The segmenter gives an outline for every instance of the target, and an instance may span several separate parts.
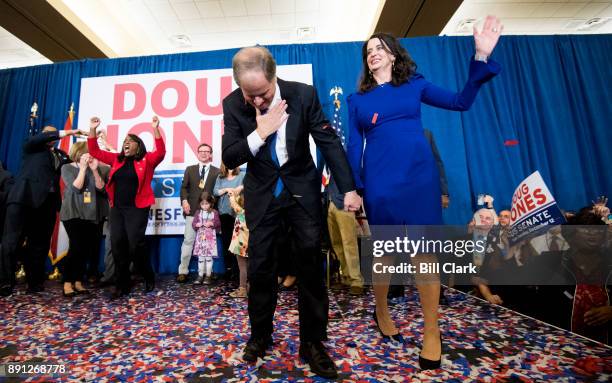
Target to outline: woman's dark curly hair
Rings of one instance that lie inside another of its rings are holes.
[[[362,44],[362,58],[363,70],[359,85],[359,92],[366,92],[374,88],[378,85],[369,69],[367,61],[367,46],[369,41],[373,39],[378,39],[382,44],[383,48],[386,52],[395,56],[395,60],[392,70],[392,77],[391,82],[393,86],[398,86],[408,81],[416,71],[417,66],[410,56],[407,51],[394,36],[386,33],[375,33],[366,41]]]
[[[146,155],[147,151],[145,146],[144,143],[141,138],[134,134],[128,134],[127,136],[131,138],[132,140],[138,144],[138,149],[136,153],[133,157],[134,159],[138,161],[142,159]],[[121,150],[119,154],[118,160],[122,162],[124,161],[126,157],[124,151],[124,150]],[[122,149],[123,149],[123,145],[122,144]]]

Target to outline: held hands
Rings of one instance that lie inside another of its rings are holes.
[[[231,198],[239,194],[240,194],[240,188],[238,187],[234,188],[230,188],[226,189],[229,197]]]
[[[347,193],[346,193],[344,197],[344,210],[347,211],[351,212],[355,212],[359,211],[360,208],[362,203],[361,197],[358,195],[356,191],[351,191]]]
[[[503,30],[503,26],[498,18],[494,16],[488,15],[485,20],[482,31],[479,32],[475,25],[473,30],[476,54],[478,56],[490,56],[498,41]]]
[[[190,206],[187,200],[184,200],[182,203],[182,208],[185,214],[190,214]]]
[[[269,136],[276,132],[287,119],[290,116],[286,113],[287,105],[285,100],[282,100],[274,106],[269,108],[266,114],[262,115],[260,109],[255,108],[256,112],[257,132],[261,139],[264,140]]]
[[[597,326],[605,324],[612,319],[612,306],[604,306],[600,307],[594,308],[585,313],[584,318],[586,324],[590,326]]]
[[[66,134],[68,136],[72,135],[73,136],[81,136],[85,135],[81,130],[75,129],[77,130],[72,130],[66,131],[65,135]]]

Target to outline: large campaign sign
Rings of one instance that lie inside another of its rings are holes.
[[[511,212],[511,218],[509,238],[510,245],[512,246],[519,242],[536,236],[547,230],[552,226],[561,224],[565,222],[563,215],[556,202],[538,171],[536,171],[522,181],[513,194]]]
[[[101,119],[101,128],[107,130],[107,140],[112,147],[119,148],[127,133],[137,134],[142,138],[149,151],[153,150],[154,141],[151,120],[153,115],[159,116],[162,135],[165,141],[167,153],[163,162],[157,167],[152,184],[157,202],[152,207],[146,234],[184,234],[184,223],[180,201],[180,189],[185,168],[197,162],[197,147],[201,142],[209,143],[213,148],[213,164],[219,167],[221,160],[221,139],[223,132],[223,120],[222,99],[238,87],[232,77],[232,69],[227,69],[157,73],[89,78],[82,78],[81,85],[80,104],[78,114],[78,128],[87,131],[90,117],[96,116]],[[277,76],[283,79],[313,84],[311,64],[277,66]]]

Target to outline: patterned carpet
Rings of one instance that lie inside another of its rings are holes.
[[[46,292],[25,296],[22,289],[10,298],[0,298],[0,363],[34,361],[66,365],[68,373],[62,376],[37,376],[24,379],[6,378],[2,381],[52,382],[56,381],[77,382],[308,382],[325,381],[314,376],[298,357],[297,294],[293,291],[281,293],[277,310],[273,349],[256,366],[241,362],[241,351],[247,339],[248,320],[245,300],[227,298],[230,286],[221,283],[210,287],[179,285],[168,279],[158,282],[158,290],[145,296],[139,286],[130,297],[110,302],[103,290],[71,299],[62,297],[59,284],[48,282]],[[440,309],[444,346],[443,369],[432,372],[418,372],[418,358],[422,320],[415,291],[411,288],[405,297],[393,301],[393,315],[407,341],[402,347],[382,342],[370,318],[374,305],[371,294],[357,299],[342,293],[330,292],[330,318],[328,347],[340,370],[339,381],[358,382],[607,382],[612,381],[612,349],[530,319],[451,290],[447,294],[452,304]]]

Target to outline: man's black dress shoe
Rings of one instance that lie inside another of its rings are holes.
[[[155,288],[155,280],[146,280],[145,283],[145,290],[144,288],[145,293],[147,293],[152,292]]]
[[[123,289],[115,287],[113,287],[110,294],[110,299],[113,300],[120,298],[129,294],[130,293],[129,289]]]
[[[299,349],[299,356],[308,363],[312,372],[319,376],[329,379],[335,379],[338,375],[335,363],[333,361],[327,353],[324,345],[319,341],[314,342],[301,342]]]
[[[265,356],[266,349],[272,345],[272,338],[256,338],[254,339],[249,339],[243,353],[243,360],[247,362],[255,362],[259,356],[262,358]]]
[[[27,293],[36,293],[43,292],[44,290],[44,285],[42,284],[32,284],[34,285],[29,285],[27,289]]]
[[[12,295],[13,291],[13,286],[9,284],[4,285],[0,286],[0,296],[6,297]]]

